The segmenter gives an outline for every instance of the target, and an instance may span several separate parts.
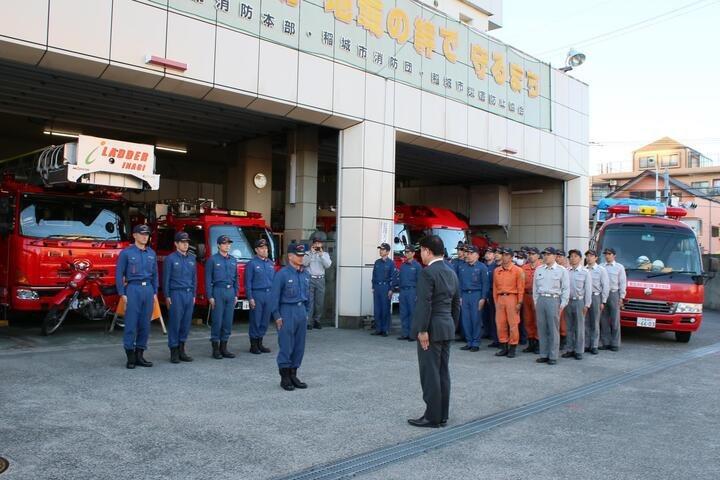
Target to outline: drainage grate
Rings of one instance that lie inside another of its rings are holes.
[[[720,342],[712,345],[694,350],[627,373],[618,375],[601,380],[541,399],[535,402],[474,420],[462,425],[444,429],[439,432],[393,446],[383,448],[281,477],[276,480],[330,480],[347,478],[380,469],[387,465],[413,457],[434,449],[441,448],[502,425],[520,420],[560,405],[566,404],[598,392],[605,391],[638,378],[656,373],[708,355],[720,352]]]

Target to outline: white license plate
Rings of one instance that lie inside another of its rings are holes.
[[[637,327],[655,328],[656,326],[656,319],[653,318],[639,317],[637,319]]]
[[[235,308],[237,309],[248,310],[249,310],[249,301],[247,300],[242,300],[238,301]]]
[[[399,303],[399,293],[393,293],[391,300],[391,303]]]

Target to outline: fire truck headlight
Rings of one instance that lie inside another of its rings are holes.
[[[676,313],[689,313],[693,314],[702,313],[703,304],[685,303],[678,303]]]
[[[18,289],[16,292],[16,298],[22,300],[39,300],[39,296],[38,293],[32,290],[26,289]]]

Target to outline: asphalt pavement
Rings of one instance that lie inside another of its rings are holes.
[[[194,327],[187,347],[196,360],[189,364],[170,365],[166,341],[155,324],[147,357],[156,363],[152,368],[125,369],[120,333],[105,335],[100,325],[69,325],[52,337],[39,337],[35,328],[0,329],[0,456],[9,459],[10,467],[0,479],[208,478],[219,479],[260,479],[285,477],[366,452],[406,444],[440,431],[409,427],[405,419],[420,416],[423,410],[414,343],[370,336],[368,331],[324,329],[310,332],[300,378],[309,384],[307,391],[281,391],[275,362],[276,336],[266,337],[274,353],[251,356],[243,329],[229,341],[239,358],[212,360],[206,327]],[[358,477],[382,479],[499,478],[559,479],[564,478],[717,478],[720,467],[720,411],[717,406],[720,389],[720,354],[711,353],[501,425],[463,439],[381,466]],[[688,344],[675,343],[673,335],[650,331],[625,330],[622,350],[587,356],[581,361],[563,359],[555,366],[535,364],[535,354],[521,354],[515,359],[497,358],[484,343],[479,353],[459,351],[460,343],[454,344],[450,362],[452,379],[451,418],[445,431],[604,379],[613,378],[720,342],[720,313],[706,312],[704,325]]]

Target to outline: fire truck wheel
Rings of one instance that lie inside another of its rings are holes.
[[[67,312],[56,307],[52,307],[47,313],[42,322],[41,331],[42,335],[46,336],[52,334],[59,328],[67,313]]]
[[[688,343],[690,340],[691,336],[691,332],[675,332],[675,338],[677,342],[684,343]]]

